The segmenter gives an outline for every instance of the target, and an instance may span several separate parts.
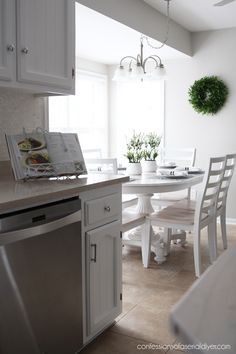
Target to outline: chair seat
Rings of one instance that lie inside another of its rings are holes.
[[[167,201],[165,200],[176,202],[187,197],[187,191],[185,190],[181,191],[175,192],[162,193],[159,197],[155,196],[151,199],[153,200],[158,201]]]
[[[176,203],[163,209],[160,211],[152,213],[149,217],[147,218],[151,220],[151,221],[156,220],[154,221],[161,224],[162,222],[170,224],[174,226],[175,227],[179,225],[193,225],[194,223],[194,217],[195,209],[192,202],[193,201],[185,200]]]
[[[196,190],[192,190],[191,188],[190,194],[188,197],[188,191],[186,190],[175,192],[173,192],[163,193],[158,196],[154,195],[154,197],[152,197],[152,203],[155,209],[155,206],[159,207],[159,206],[163,207],[171,205],[180,201],[187,198],[196,199]]]

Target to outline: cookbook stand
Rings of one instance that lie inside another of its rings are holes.
[[[77,135],[73,133],[63,133],[49,132],[40,128],[39,128],[29,133],[23,128],[22,134],[6,136],[7,143],[12,166],[16,180],[21,180],[26,181],[32,179],[47,178],[60,180],[65,179],[77,178],[82,174],[87,174],[86,168],[82,152]]]
[[[30,175],[31,169],[31,167],[27,167],[26,170],[26,174],[24,178],[23,179],[24,182],[28,180],[33,179],[47,178],[60,180],[62,179],[66,179],[79,178],[79,176],[83,173],[74,172],[70,172],[68,167],[68,163],[49,163],[45,164],[40,164],[36,165],[35,163],[34,167],[35,173],[40,173],[40,175],[36,176],[34,176]],[[63,173],[57,172],[57,170],[61,170],[65,171]],[[67,170],[68,168],[68,172],[66,172]]]

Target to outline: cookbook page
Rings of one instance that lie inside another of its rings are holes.
[[[77,135],[73,133],[63,133],[53,132],[51,133],[45,133],[45,139],[47,143],[48,152],[51,160],[52,160],[55,171],[57,175],[66,174],[74,174],[72,173],[81,174],[86,174],[87,172],[82,152]]]
[[[29,133],[24,133],[16,135],[6,136],[7,143],[12,166],[16,180],[21,179],[34,177],[49,176],[53,176],[53,171],[50,165],[51,161],[49,157],[46,144],[43,133],[35,132],[28,134]]]

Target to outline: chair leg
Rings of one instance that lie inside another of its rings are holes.
[[[216,231],[216,218],[214,218],[213,222],[208,225],[208,245],[209,249],[210,261],[212,263],[216,260],[217,256],[217,248]]]
[[[150,221],[146,221],[144,225],[142,227],[142,235],[141,239],[142,245],[142,260],[144,268],[148,268],[149,267],[151,248],[151,225]]]
[[[201,273],[201,263],[200,246],[200,234],[201,232],[199,228],[197,228],[193,235],[193,246],[194,256],[195,274],[198,278],[199,277]]]
[[[170,228],[164,228],[164,232],[163,239],[165,243],[165,249],[164,256],[167,256],[170,252],[171,241],[172,231]]]
[[[221,229],[223,245],[224,249],[227,249],[227,241],[226,224],[226,209],[224,208],[221,215],[220,214],[220,219]]]
[[[178,229],[172,229],[172,234],[177,234],[178,233]],[[177,244],[177,239],[176,238],[172,240],[173,244]]]

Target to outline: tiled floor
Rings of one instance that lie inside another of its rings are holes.
[[[145,346],[151,343],[160,345],[177,344],[177,340],[171,332],[169,324],[169,313],[171,308],[191,285],[195,280],[193,261],[193,250],[191,237],[191,233],[188,237],[188,245],[184,248],[178,245],[172,245],[171,252],[166,263],[161,265],[157,265],[152,256],[150,268],[144,269],[141,262],[141,257],[140,248],[128,247],[127,245],[123,250],[123,312],[117,319],[115,324],[85,348],[82,352],[84,354],[122,354],[144,353],[152,352],[157,353],[179,354],[183,352],[176,350],[169,350],[165,345],[162,350],[151,350],[145,349]],[[205,269],[209,266],[206,233],[202,232],[202,256],[203,268]],[[236,241],[236,226],[228,225],[228,232],[229,248],[231,243]],[[219,236],[218,248],[222,253],[222,243]],[[137,346],[142,345],[140,350]]]

